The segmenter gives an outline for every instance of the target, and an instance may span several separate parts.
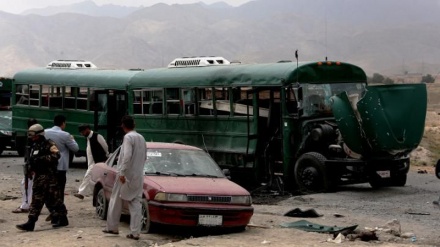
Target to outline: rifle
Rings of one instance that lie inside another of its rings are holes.
[[[31,165],[30,163],[31,151],[31,147],[28,139],[28,142],[25,148],[25,153],[24,160],[25,158],[24,173],[24,182],[25,189],[26,203],[30,202],[29,201],[28,195],[29,177],[30,177],[29,173]]]

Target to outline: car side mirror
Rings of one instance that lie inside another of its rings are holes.
[[[231,178],[231,174],[229,169],[223,169],[222,171],[225,176],[230,180]]]

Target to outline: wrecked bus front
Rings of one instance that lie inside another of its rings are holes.
[[[427,106],[427,93],[425,84],[401,84],[393,85],[367,86],[364,95],[360,98],[358,102],[353,102],[357,97],[350,98],[345,92],[333,97],[333,113],[345,143],[350,149],[365,158],[380,158],[398,155],[407,155],[418,146],[423,136]]]

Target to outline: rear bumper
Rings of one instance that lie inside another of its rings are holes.
[[[157,223],[182,226],[198,226],[199,215],[221,215],[223,219],[222,225],[218,227],[231,227],[246,226],[249,222],[254,210],[252,206],[236,206],[230,205],[208,204],[179,203],[165,204],[155,201],[149,201],[148,203],[151,220]]]

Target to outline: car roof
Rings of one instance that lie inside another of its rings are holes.
[[[183,150],[198,150],[200,151],[202,149],[193,146],[175,143],[154,142],[153,142],[146,142],[147,148],[160,149],[178,149]]]

